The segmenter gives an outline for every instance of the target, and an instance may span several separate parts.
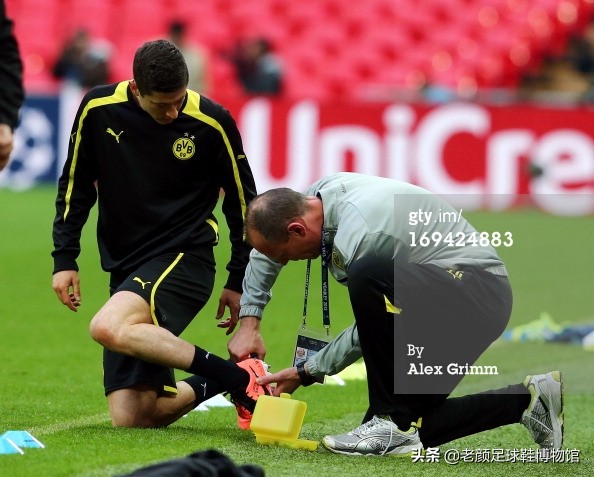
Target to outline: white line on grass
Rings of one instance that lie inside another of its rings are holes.
[[[48,435],[78,427],[102,423],[110,420],[107,413],[102,413],[96,415],[88,416],[66,421],[60,422],[45,426],[40,426],[29,429],[29,432],[34,435]]]

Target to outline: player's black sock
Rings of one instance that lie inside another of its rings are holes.
[[[194,390],[196,397],[194,407],[201,403],[222,392],[225,390],[222,385],[216,382],[198,375],[194,375],[182,380],[185,382]]]
[[[232,362],[217,356],[195,345],[195,354],[191,365],[187,370],[189,373],[207,378],[219,384],[225,391],[232,391],[244,388],[248,385],[250,377],[247,372]]]

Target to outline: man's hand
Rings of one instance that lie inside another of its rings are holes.
[[[266,375],[257,379],[256,382],[261,385],[275,383],[277,383],[274,389],[274,395],[279,397],[281,393],[287,393],[292,394],[301,384],[301,380],[295,367],[291,367],[282,370],[276,373]]]
[[[80,307],[81,301],[80,284],[77,270],[65,270],[55,273],[53,276],[52,286],[57,295],[59,300],[70,309],[76,312],[79,305]]]
[[[11,127],[7,124],[0,124],[0,172],[5,168],[9,161],[10,154],[13,148],[13,132]]]
[[[260,331],[260,320],[256,317],[247,316],[241,318],[239,329],[229,341],[227,346],[231,359],[236,362],[246,359],[251,355],[260,359],[264,359],[266,352],[265,346]]]
[[[215,319],[219,320],[223,317],[226,308],[229,308],[231,316],[225,320],[220,322],[217,326],[221,328],[227,328],[226,335],[228,335],[233,332],[237,324],[239,314],[241,293],[228,289],[224,288],[220,298],[216,316]]]

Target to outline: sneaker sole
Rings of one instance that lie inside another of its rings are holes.
[[[564,423],[563,400],[564,388],[562,378],[562,373],[558,371],[554,371],[547,375],[546,379],[548,384],[555,389],[556,392],[548,396],[549,402],[549,412],[553,429],[553,446],[556,450],[562,448],[564,433]]]
[[[422,444],[407,446],[402,446],[385,453],[384,454],[368,453],[345,451],[340,450],[329,447],[322,440],[322,446],[327,450],[333,453],[337,454],[354,456],[367,457],[379,457],[388,455],[398,457],[408,457],[412,456],[415,451],[423,450]]]

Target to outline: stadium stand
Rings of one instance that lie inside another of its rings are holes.
[[[256,36],[268,37],[286,66],[285,93],[290,98],[314,97],[322,100],[374,98],[387,99],[397,91],[417,91],[427,85],[437,85],[460,94],[474,94],[478,89],[517,88],[523,76],[534,72],[548,55],[562,54],[571,37],[585,28],[593,17],[594,0],[423,0],[395,2],[391,0],[307,0],[299,2],[283,0],[6,0],[8,13],[15,21],[15,27],[25,65],[25,83],[28,90],[45,91],[57,88],[50,74],[51,66],[65,37],[78,27],[87,27],[93,36],[107,39],[114,47],[111,68],[113,81],[130,78],[132,54],[144,40],[165,36],[167,23],[173,18],[186,18],[189,26],[189,36],[209,49],[213,58],[211,76],[215,95],[237,95],[241,93],[224,53],[230,50],[238,39]]]

